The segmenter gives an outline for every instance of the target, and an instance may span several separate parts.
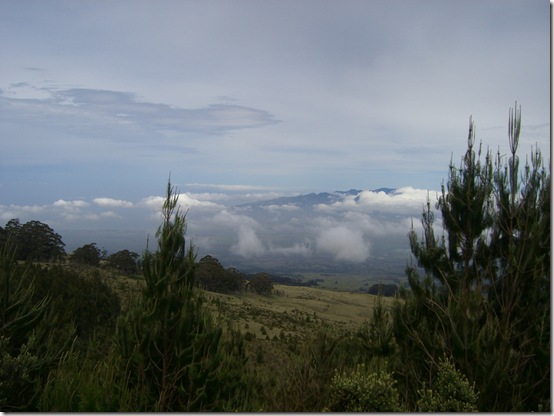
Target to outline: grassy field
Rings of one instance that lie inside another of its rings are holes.
[[[268,411],[298,412],[322,407],[320,394],[329,381],[333,371],[340,366],[353,365],[360,359],[360,347],[363,355],[363,342],[357,334],[365,322],[370,321],[377,297],[364,293],[312,287],[274,285],[273,295],[266,296],[250,293],[223,294],[204,291],[205,306],[210,309],[214,317],[223,329],[225,339],[231,330],[240,331],[247,360],[242,364],[248,373],[255,376],[260,396],[259,412]],[[107,281],[121,297],[123,310],[127,309],[138,298],[143,281],[138,276],[134,278],[113,275],[105,277]],[[392,306],[393,298],[383,298],[385,307]]]
[[[253,355],[256,348],[261,348],[268,353],[281,354],[283,348],[308,338],[324,325],[332,327],[335,332],[346,334],[355,333],[363,323],[371,319],[373,310],[377,297],[366,293],[346,291],[335,288],[274,285],[273,295],[264,296],[253,293],[222,294],[213,292],[204,291],[205,303],[221,326],[227,329],[238,329],[249,341],[249,348]],[[122,302],[122,310],[126,310],[140,295],[140,288],[143,282],[138,276],[133,278],[106,274],[104,276],[106,282],[118,293]],[[382,298],[386,308],[392,304],[394,298]]]
[[[302,337],[318,324],[325,323],[341,328],[353,330],[357,328],[365,321],[371,318],[372,311],[376,296],[365,293],[346,291],[352,288],[352,283],[335,287],[333,278],[329,277],[318,287],[274,285],[274,293],[270,296],[263,296],[252,293],[228,294],[205,292],[206,303],[219,319],[239,329],[244,333],[248,332],[262,338],[279,336],[281,331]],[[140,294],[141,279],[105,274],[105,280],[119,295],[122,301],[122,309],[125,310]],[[384,298],[385,305],[392,304],[392,298]],[[360,275],[360,280],[355,282],[356,287],[363,280]]]
[[[250,293],[246,293],[235,295],[225,295],[206,291],[206,297],[213,310],[219,312],[222,318],[239,327],[243,333],[249,332],[259,337],[273,338],[280,335],[282,330],[286,335],[291,334],[302,338],[312,329],[322,323],[330,324],[339,328],[354,330],[371,317],[373,307],[376,297],[368,294],[346,292],[321,288],[275,285],[273,295],[267,297]],[[393,299],[385,299],[385,304],[390,304]]]

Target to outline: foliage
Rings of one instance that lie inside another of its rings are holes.
[[[22,346],[27,342],[32,330],[36,328],[45,316],[49,300],[46,296],[35,301],[33,300],[35,287],[32,281],[27,283],[24,279],[26,271],[19,266],[15,259],[15,250],[7,243],[0,254],[0,336],[9,341],[5,346],[10,354],[17,354]]]
[[[126,275],[135,274],[138,272],[138,260],[140,256],[136,253],[125,249],[117,252],[107,257],[106,263],[107,267],[115,269],[122,273]]]
[[[458,371],[450,360],[442,358],[439,364],[437,377],[433,389],[428,389],[424,387],[419,393],[420,397],[417,403],[418,411],[423,412],[477,412],[477,395],[465,376]]]
[[[18,265],[15,259],[15,251],[9,240],[0,251],[0,400],[1,410],[33,410],[35,399],[40,389],[40,379],[45,377],[50,366],[54,364],[61,351],[52,349],[52,338],[51,331],[55,324],[53,317],[49,310],[50,298],[46,296],[35,298],[35,287],[34,280],[28,280],[27,270]]]
[[[394,311],[394,332],[403,365],[399,369],[401,391],[407,401],[413,404],[417,395],[415,380],[433,380],[440,358],[446,353],[480,392],[478,406],[480,411],[528,411],[537,409],[537,404],[550,407],[550,269],[550,221],[549,216],[550,176],[543,164],[540,152],[535,149],[520,178],[517,151],[522,113],[510,109],[509,130],[511,157],[506,161],[498,154],[495,164],[490,152],[486,151],[483,162],[481,147],[474,151],[475,127],[470,118],[468,149],[458,169],[451,162],[448,182],[437,202],[442,218],[444,235],[437,239],[434,233],[434,214],[429,200],[422,216],[423,233],[420,241],[413,228],[409,235],[412,252],[425,275],[420,277],[418,268],[412,265],[406,269],[411,292],[403,291]]]
[[[60,260],[65,254],[65,245],[62,240],[60,235],[56,233],[46,224],[36,221],[30,221],[22,225],[18,219],[11,219],[5,226],[2,233],[4,235],[1,240],[6,241],[9,239],[16,248],[15,256],[17,260],[47,261],[56,260]]]
[[[398,285],[394,284],[386,284],[378,283],[380,284],[375,284],[371,286],[368,290],[369,294],[386,296],[387,297],[392,297],[396,295],[399,289]]]
[[[374,306],[372,312],[372,319],[361,325],[358,331],[358,335],[362,340],[367,354],[371,357],[389,358],[397,354],[397,348],[393,332],[391,315],[389,309],[385,308],[382,296],[378,296],[374,301]]]
[[[84,265],[95,266],[99,266],[102,255],[101,250],[97,247],[95,243],[91,243],[78,248],[73,252],[70,258],[70,262]]]
[[[328,410],[332,412],[392,412],[401,411],[399,400],[399,394],[395,384],[396,383],[391,374],[387,372],[371,372],[362,364],[357,367],[355,371],[350,373],[345,372],[341,374],[338,373],[333,377],[330,390]]]
[[[258,294],[262,295],[267,296],[271,295],[273,288],[273,283],[271,278],[268,273],[261,272],[255,274],[250,278],[249,282],[249,286],[250,290]]]
[[[313,412],[320,411],[326,404],[330,382],[336,369],[342,368],[347,360],[348,351],[344,342],[344,338],[333,326],[323,324],[319,326],[315,332],[299,343],[296,337],[286,337],[282,331],[279,340],[287,350],[286,358],[282,357],[278,363],[264,362],[264,376],[259,379],[265,384],[264,392],[265,404],[270,411],[285,412]]]
[[[98,269],[88,269],[82,266],[77,269],[72,269],[59,265],[42,266],[38,265],[31,265],[28,270],[29,278],[33,279],[35,287],[34,299],[39,299],[46,296],[51,300],[47,310],[55,318],[56,326],[49,331],[54,337],[53,344],[61,349],[69,336],[77,335],[76,347],[81,350],[88,350],[97,345],[98,349],[97,354],[103,355],[111,343],[116,324],[121,308],[119,297],[114,292],[100,277]],[[91,342],[96,339],[96,344]]]
[[[209,291],[221,293],[228,293],[239,292],[243,289],[245,281],[245,275],[236,269],[225,269],[217,259],[211,256],[207,255],[200,260],[196,265],[195,282],[196,285],[201,288]]]
[[[203,299],[200,292],[194,287],[194,275],[195,253],[191,244],[186,250],[185,234],[186,228],[185,216],[177,207],[178,197],[168,181],[166,197],[163,208],[163,221],[157,232],[158,248],[155,253],[145,252],[142,263],[145,283],[142,297],[136,307],[119,321],[117,341],[120,353],[125,361],[125,371],[134,394],[132,405],[134,410],[159,411],[195,411],[224,410],[226,402],[237,395],[240,386],[235,376],[232,383],[227,377],[234,372],[225,365],[225,350],[222,341],[222,329],[215,326],[213,319],[203,307]]]
[[[31,351],[34,347],[35,339],[31,336],[26,344],[22,345],[17,355],[10,354],[10,339],[0,335],[0,410],[2,411],[23,409],[29,406],[31,400],[34,395],[36,380],[36,370],[39,363],[39,358]]]
[[[46,412],[116,412],[130,409],[129,399],[131,395],[119,370],[118,356],[111,351],[101,358],[92,357],[72,349],[64,354],[58,367],[50,373],[39,401],[39,411]]]

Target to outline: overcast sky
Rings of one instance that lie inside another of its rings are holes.
[[[469,115],[477,124],[477,139],[506,153],[508,110],[516,100],[522,105],[523,121],[521,151],[526,154],[536,142],[548,159],[550,150],[550,3],[545,0],[275,0],[37,1],[2,0],[0,4],[0,224],[15,217],[45,221],[58,228],[142,227],[128,222],[134,208],[147,206],[163,193],[169,173],[181,192],[187,193],[191,207],[291,194],[315,191],[412,187],[416,189],[440,189],[452,154],[456,164],[465,150]]]

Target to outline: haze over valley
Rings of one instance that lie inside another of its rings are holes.
[[[181,192],[180,198],[182,209],[188,211],[188,236],[198,249],[199,258],[208,254],[216,257],[224,264],[247,270],[259,270],[288,275],[298,273],[346,273],[367,274],[378,278],[402,276],[410,255],[407,234],[413,221],[415,229],[419,228],[421,212],[428,196],[435,202],[436,192],[407,187],[398,189],[382,188],[370,191],[354,190],[304,194],[266,199],[260,193],[256,196],[219,193],[199,193]],[[162,197],[153,196],[138,204],[128,201],[118,201],[119,208],[112,207],[114,216],[121,217],[123,222],[140,217],[152,228],[139,230],[101,230],[59,229],[69,251],[92,241],[111,252],[126,248],[140,253],[145,247],[148,235],[153,239]],[[82,215],[103,215],[91,204],[79,209]],[[258,197],[262,200],[243,201]]]

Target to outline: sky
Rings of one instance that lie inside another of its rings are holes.
[[[25,221],[37,218],[58,230],[90,229],[150,230],[159,218],[155,216],[169,176],[182,194],[181,203],[192,212],[213,209],[220,215],[229,204],[303,193],[355,189],[370,190],[382,187],[437,191],[447,175],[450,160],[459,161],[466,148],[469,116],[476,122],[477,139],[495,151],[508,152],[508,110],[517,102],[522,108],[521,153],[526,154],[537,144],[548,160],[550,156],[550,3],[544,0],[187,0],[96,0],[66,1],[2,0],[0,8],[0,226],[15,216]]]

